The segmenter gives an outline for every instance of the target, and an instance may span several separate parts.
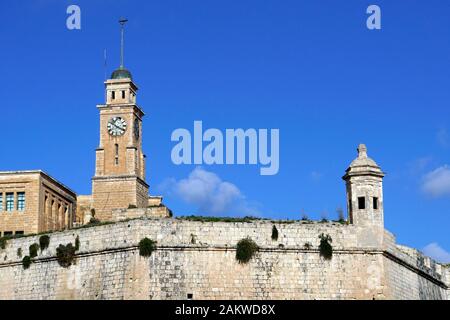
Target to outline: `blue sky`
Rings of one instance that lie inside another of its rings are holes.
[[[130,69],[139,88],[138,103],[146,112],[143,139],[148,161],[147,177],[153,194],[164,194],[166,204],[178,214],[209,214],[213,202],[234,200],[223,207],[223,215],[257,210],[261,215],[276,218],[300,218],[303,211],[318,220],[324,215],[335,219],[337,206],[345,207],[345,189],[341,176],[356,154],[356,146],[362,142],[367,145],[369,156],[375,159],[386,173],[384,184],[385,226],[404,244],[419,248],[438,248],[440,260],[449,260],[450,242],[450,89],[450,3],[446,1],[367,1],[355,0],[249,1],[164,0],[154,1],[81,1],[39,0],[2,3],[0,13],[2,76],[0,80],[3,140],[0,162],[0,170],[43,169],[81,194],[90,194],[99,129],[96,105],[104,102],[104,48],[108,51],[107,75],[119,65],[119,31],[117,20],[122,15],[129,19],[126,34],[125,65]],[[170,156],[174,143],[170,141],[171,132],[179,127],[193,130],[193,120],[202,120],[204,128],[280,128],[280,172],[274,176],[259,176],[259,166],[215,166],[173,165]],[[213,190],[209,195],[192,198],[178,187],[198,177],[211,181]],[[366,28],[366,8],[371,4],[380,5],[382,12],[382,30],[371,31]],[[75,3],[81,7],[81,30],[67,30],[66,25],[66,7]]]

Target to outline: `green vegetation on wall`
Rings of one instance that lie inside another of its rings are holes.
[[[75,250],[78,251],[80,247],[80,242],[78,234],[75,240]]]
[[[272,233],[271,238],[273,241],[277,241],[278,239],[279,234],[278,230],[274,224],[272,228]]]
[[[30,256],[25,256],[22,260],[23,269],[25,270],[29,268],[32,262]]]
[[[0,247],[1,249],[5,249],[6,248],[7,240],[9,240],[9,237],[0,237]]]
[[[239,263],[244,264],[249,262],[254,255],[259,249],[259,248],[255,242],[251,239],[247,237],[247,238],[242,239],[238,242],[236,250],[236,258]]]
[[[154,250],[155,251],[156,249],[156,241],[154,241],[148,238],[143,238],[139,243],[139,252],[140,256],[145,257],[150,257]]]
[[[30,258],[34,258],[37,257],[39,248],[39,245],[36,243],[35,243],[29,246],[29,254]]]
[[[75,261],[75,257],[76,249],[72,244],[73,243],[68,243],[70,244],[64,245],[60,244],[56,250],[56,254],[57,260],[60,266],[66,268],[70,267]]]
[[[47,249],[50,243],[50,237],[47,235],[42,235],[39,239],[39,244],[41,251]]]
[[[319,248],[320,250],[320,255],[327,260],[330,260],[332,257],[333,251],[332,244],[331,246],[332,239],[330,235],[324,235],[323,233],[319,236],[320,242]]]

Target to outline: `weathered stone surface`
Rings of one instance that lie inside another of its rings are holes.
[[[50,234],[50,246],[40,254],[28,270],[24,270],[16,251],[21,247],[25,255],[30,244],[38,241],[38,237],[28,237],[8,241],[6,249],[0,251],[0,299],[186,299],[187,294],[192,294],[195,299],[448,299],[449,272],[447,268],[423,256],[415,250],[395,245],[395,238],[388,232],[383,232],[382,241],[378,246],[360,246],[357,235],[362,232],[359,226],[334,223],[283,223],[267,221],[257,221],[249,223],[199,222],[163,218],[156,219],[142,218],[98,227],[84,228]],[[55,258],[56,247],[60,244],[74,243],[78,235],[81,244],[76,264],[67,269],[61,268]],[[235,258],[235,247],[238,241],[249,236],[260,246],[260,250],[248,264],[239,264]],[[331,260],[324,260],[319,253],[319,236],[322,232],[332,237],[333,255]],[[140,257],[137,245],[144,236],[157,241],[157,249],[150,258]],[[270,239],[274,223],[279,231],[278,241]],[[312,243],[311,249],[305,249],[305,242]]]

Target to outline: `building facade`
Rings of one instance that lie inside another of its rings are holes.
[[[74,222],[76,206],[76,193],[42,171],[12,171],[10,172],[0,172],[0,230],[1,236],[8,236],[68,229],[72,227]]]

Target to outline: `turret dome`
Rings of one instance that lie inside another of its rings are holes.
[[[352,161],[349,167],[346,171],[346,176],[345,174],[344,179],[349,176],[354,175],[373,175],[383,177],[384,175],[381,169],[376,162],[367,155],[367,148],[365,144],[360,144],[357,149],[358,153],[358,157]]]
[[[120,67],[120,68],[114,71],[111,76],[111,79],[128,79],[132,80],[132,76],[130,71],[122,67]]]

